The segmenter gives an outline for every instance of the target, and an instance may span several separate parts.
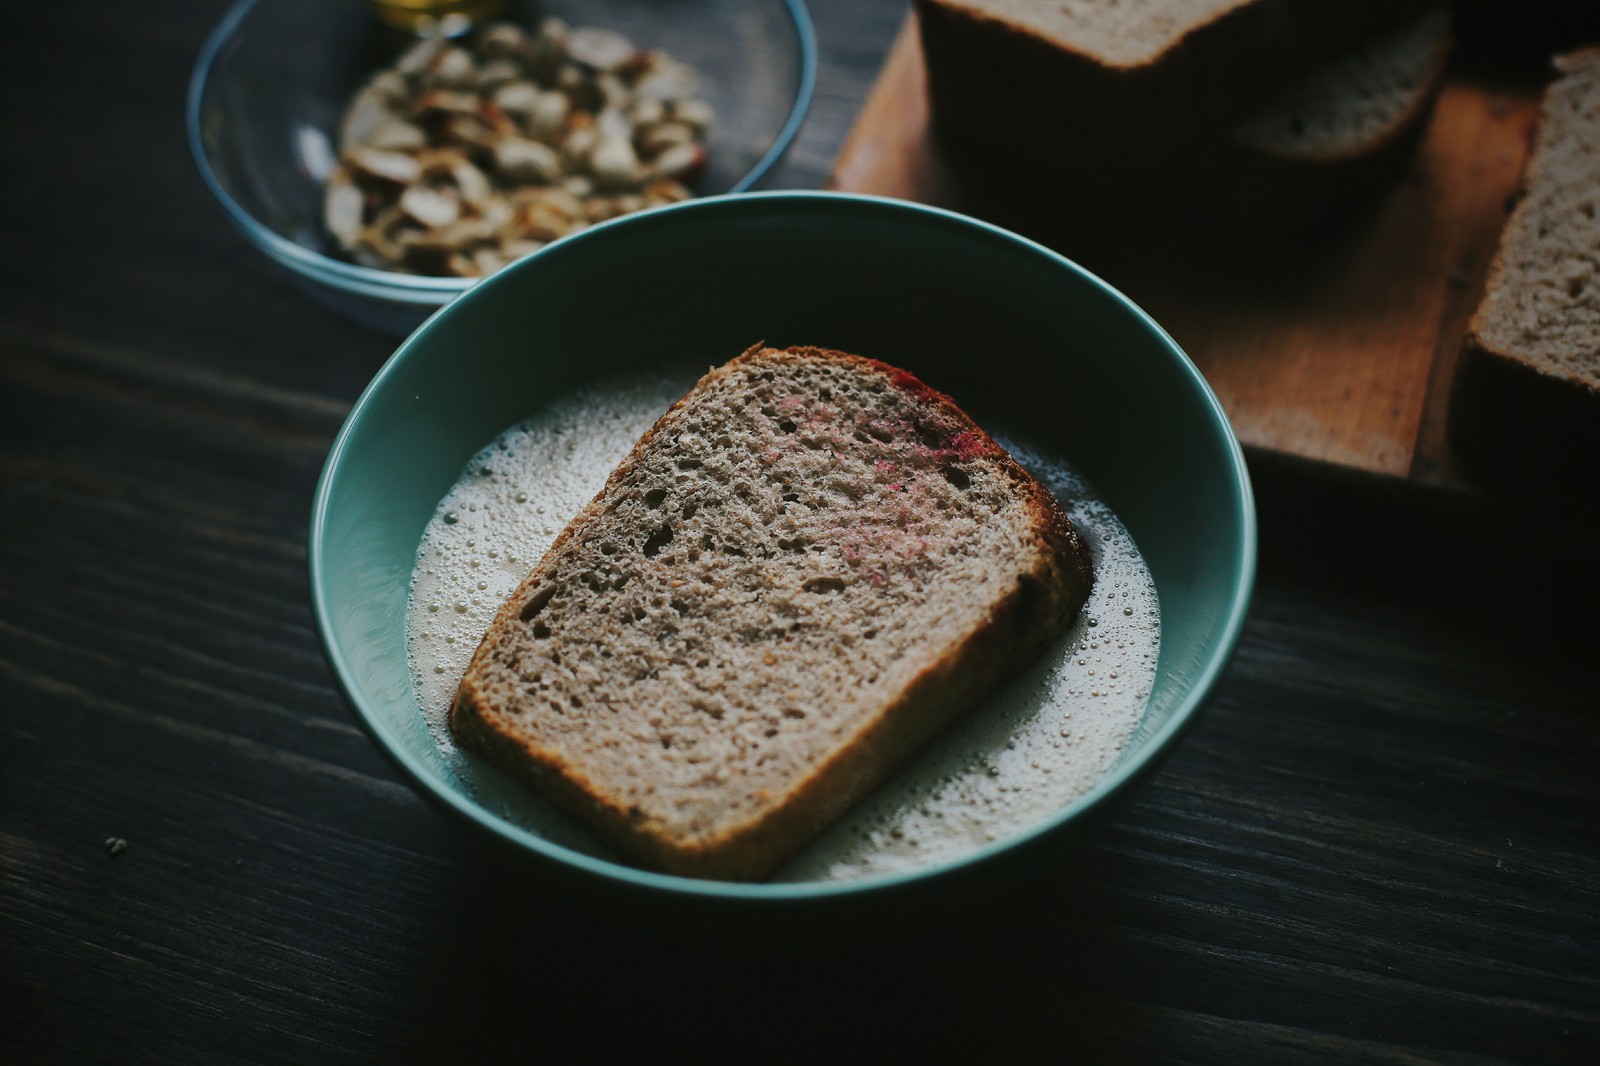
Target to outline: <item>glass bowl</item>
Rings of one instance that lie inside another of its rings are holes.
[[[407,333],[478,279],[410,275],[357,265],[340,257],[323,225],[323,181],[336,165],[336,130],[355,88],[390,59],[405,38],[379,24],[364,3],[321,0],[244,0],[229,11],[203,48],[190,82],[186,117],[190,146],[203,180],[244,235],[318,301],[371,327],[394,334]],[[707,142],[708,166],[692,188],[698,196],[744,191],[758,184],[788,149],[810,102],[817,58],[810,22],[801,0],[545,0],[509,5],[504,15],[528,25],[544,14],[562,18],[571,25],[614,28],[643,48],[662,49],[697,69],[699,94],[717,114]]]
[[[312,517],[309,558],[314,613],[333,669],[367,731],[422,794],[527,859],[548,891],[707,936],[748,922],[797,929],[854,915],[881,929],[915,913],[974,903],[1036,875],[1137,789],[1194,720],[1236,646],[1254,579],[1256,529],[1250,484],[1238,444],[1216,397],[1176,343],[1126,297],[1054,252],[981,221],[905,202],[821,192],[756,192],[690,201],[595,225],[497,273],[429,320],[382,368],[352,410],[325,464]],[[1120,518],[1149,565],[1160,603],[1162,635],[1148,709],[1103,780],[1027,828],[965,854],[906,873],[863,878],[738,884],[650,873],[565,847],[518,824],[457,774],[431,735],[411,679],[405,632],[409,585],[424,528],[474,453],[556,397],[627,374],[722,363],[763,338],[770,345],[814,344],[844,349],[902,366],[955,397],[988,428],[1013,432],[1072,463]]]

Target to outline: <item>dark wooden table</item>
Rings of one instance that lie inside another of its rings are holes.
[[[1238,655],[1202,721],[1140,799],[1089,848],[1000,907],[888,941],[817,942],[809,951],[686,946],[586,914],[418,799],[358,728],[323,661],[308,605],[305,539],[313,483],[344,412],[393,345],[309,303],[234,233],[194,175],[180,115],[189,68],[222,3],[57,1],[9,8],[0,42],[0,250],[0,1061],[305,1061],[509,1055],[554,1062],[579,1038],[586,1060],[909,1061],[970,1055],[981,1061],[1600,1061],[1600,736],[1592,533],[1554,530],[1537,511],[1443,509],[1373,487],[1258,466],[1264,556],[1256,600]],[[902,16],[900,3],[810,0],[823,52],[816,104],[777,186],[820,186]]]

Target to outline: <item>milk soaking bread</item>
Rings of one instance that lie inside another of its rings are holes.
[[[1066,629],[1088,596],[1093,580],[1087,548],[1049,493],[949,399],[904,371],[870,360],[818,348],[754,349],[709,373],[650,429],[502,607],[469,664],[450,712],[450,727],[458,742],[507,770],[641,866],[692,876],[751,880],[767,875],[963,709],[1032,659]]]

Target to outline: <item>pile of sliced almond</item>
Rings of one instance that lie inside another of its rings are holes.
[[[324,223],[339,247],[360,265],[407,273],[481,277],[559,237],[605,219],[690,197],[687,185],[706,165],[704,141],[713,116],[708,104],[694,96],[694,71],[659,51],[641,51],[619,33],[599,28],[571,28],[552,17],[532,33],[510,23],[489,24],[462,41],[428,37],[360,88],[342,120],[339,165],[326,182]]]

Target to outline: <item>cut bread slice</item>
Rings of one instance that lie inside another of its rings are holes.
[[[888,365],[824,349],[755,349],[710,372],[647,433],[499,611],[463,678],[449,718],[455,737],[576,817],[636,864],[688,876],[745,879],[764,877],[954,717],[1060,636],[1086,600],[1093,579],[1086,547],[1049,492],[946,397]]]
[[[939,132],[959,149],[999,155],[1002,161],[1036,161],[1064,173],[1133,173],[1171,159],[1301,77],[1309,67],[1424,9],[1426,0],[1080,0],[916,0],[933,117]]]
[[[1335,167],[1373,157],[1420,125],[1440,87],[1451,43],[1449,9],[1439,5],[1401,27],[1382,34],[1318,68],[1229,128],[1224,140],[1239,151],[1317,167]]]
[[[1213,199],[1229,221],[1242,220],[1265,229],[1333,221],[1393,185],[1408,169],[1441,88],[1451,48],[1451,26],[1448,8],[1440,4],[1398,28],[1386,31],[1320,66],[1234,124],[1197,156],[1195,170],[1206,178],[1193,184],[1193,193]]]
[[[1519,199],[1504,228],[1481,301],[1470,324],[1458,365],[1450,411],[1452,440],[1461,450],[1506,460],[1527,472],[1560,471],[1562,478],[1596,480],[1594,461],[1600,454],[1600,50],[1600,45],[1570,53],[1556,59],[1557,78],[1545,91]]]

